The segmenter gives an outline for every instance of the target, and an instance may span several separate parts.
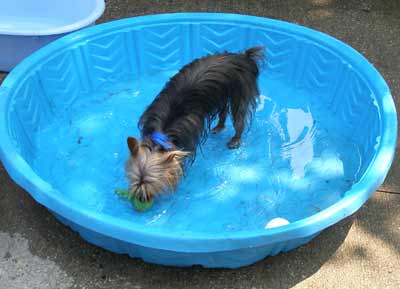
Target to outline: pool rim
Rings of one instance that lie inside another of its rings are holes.
[[[105,0],[93,0],[95,4],[92,11],[87,15],[76,21],[70,23],[66,25],[60,25],[55,27],[38,29],[33,30],[28,27],[24,29],[0,29],[0,35],[7,36],[17,36],[24,37],[37,36],[35,37],[44,36],[61,35],[67,33],[78,30],[82,28],[93,24],[102,15],[105,10]]]

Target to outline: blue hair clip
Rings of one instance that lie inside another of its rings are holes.
[[[164,148],[165,149],[172,149],[173,147],[173,145],[169,138],[164,134],[160,132],[153,132],[151,135],[151,140],[153,141]]]

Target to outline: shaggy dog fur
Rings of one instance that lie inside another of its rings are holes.
[[[175,190],[184,169],[184,160],[188,158],[194,160],[197,147],[210,131],[214,133],[221,131],[224,127],[227,114],[231,114],[235,130],[235,134],[229,142],[228,147],[232,149],[240,146],[241,136],[246,125],[255,109],[259,91],[257,83],[259,72],[259,61],[264,60],[264,47],[253,47],[242,53],[225,53],[212,55],[196,60],[185,66],[175,75],[169,81],[142,115],[139,122],[139,127],[141,131],[141,140],[129,137],[127,141],[131,154],[126,166],[126,174],[130,184],[129,192],[142,201],[149,201],[160,193]],[[161,134],[167,141],[160,141],[154,137],[154,133]],[[216,127],[211,129],[211,124],[219,116],[219,121]]]

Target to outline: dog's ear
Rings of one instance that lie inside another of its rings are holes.
[[[139,144],[138,140],[132,137],[128,137],[127,139],[127,143],[131,154],[134,158],[138,153],[139,149]]]
[[[170,162],[174,160],[175,160],[179,161],[183,159],[189,155],[189,152],[182,151],[178,150],[174,151],[172,151],[168,153],[168,155],[166,159],[166,162]]]

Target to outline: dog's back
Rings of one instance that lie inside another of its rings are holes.
[[[166,85],[153,102],[142,115],[139,124],[144,138],[154,132],[164,132],[178,148],[194,153],[199,142],[209,131],[211,122],[220,114],[229,111],[232,115],[235,124],[244,125],[254,110],[259,92],[257,84],[257,78],[259,74],[258,62],[264,59],[263,47],[253,47],[241,54],[227,53],[218,54],[195,60],[181,69]]]

